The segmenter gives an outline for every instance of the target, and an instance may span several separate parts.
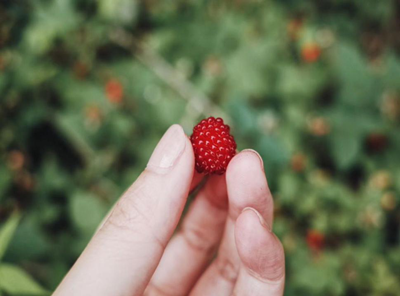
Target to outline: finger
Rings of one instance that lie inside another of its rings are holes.
[[[197,283],[192,292],[192,295],[231,295],[235,283],[240,269],[240,259],[237,252],[234,234],[235,221],[245,207],[251,207],[257,209],[271,226],[273,218],[273,203],[264,172],[262,160],[258,153],[252,150],[245,150],[235,156],[230,163],[227,170],[226,176],[229,204],[229,216],[226,223],[223,237],[216,260],[209,267]]]
[[[180,218],[189,190],[193,176],[194,164],[193,150],[188,139],[180,126],[174,125],[165,134],[155,149],[145,170],[136,181],[119,200],[109,218],[93,238],[74,266],[57,289],[54,295],[138,295],[142,294],[162,256],[164,249],[172,234]]]
[[[251,207],[255,209],[259,212],[269,225],[273,225],[273,200],[267,181],[264,170],[263,161],[261,157],[256,151],[248,149],[243,151],[236,156],[232,160],[228,168],[227,175],[227,185],[229,200],[229,215],[232,221],[235,221],[245,207]]]
[[[190,294],[191,296],[214,295],[222,295],[220,296],[231,295],[232,291],[238,275],[240,264],[240,260],[238,256],[234,242],[234,225],[230,219],[228,218],[225,225],[223,237],[219,248],[217,257],[206,270],[195,285]]]
[[[187,295],[190,290],[201,274],[209,263],[221,238],[227,215],[228,205],[225,176],[211,176],[205,185],[200,191],[192,203],[179,231],[172,239],[168,245],[146,292],[145,295]]]
[[[201,174],[195,171],[193,177],[190,187],[190,191],[191,191],[195,190],[198,185],[199,187],[199,185],[204,178],[204,174]]]
[[[193,178],[190,187],[190,192],[194,191],[200,184],[204,177],[204,175],[196,172],[194,172]],[[96,233],[101,229],[107,220],[108,220],[114,209],[115,205],[113,205],[101,222],[96,230]]]
[[[277,237],[272,232],[270,228],[258,212],[250,208],[246,208],[236,221],[235,231],[236,245],[242,264],[237,282],[234,289],[233,295],[240,296],[250,295],[253,296],[261,296],[265,295],[274,296],[283,296],[285,276],[285,267],[284,252],[281,244]]]

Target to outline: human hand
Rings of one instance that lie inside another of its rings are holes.
[[[273,217],[273,202],[264,173],[262,161],[259,155],[251,150],[242,151],[233,158],[228,167],[226,174],[222,176],[210,176],[193,201],[177,233],[172,237],[181,217],[189,192],[198,185],[202,177],[194,171],[194,156],[191,144],[180,126],[174,124],[165,134],[154,151],[145,170],[136,181],[122,196],[70,271],[56,290],[54,295],[86,295],[169,295],[173,296],[186,295],[253,295],[283,295],[285,275],[283,248],[277,237],[271,232]],[[213,259],[217,248],[217,256]]]

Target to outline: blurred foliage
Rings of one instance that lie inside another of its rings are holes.
[[[240,148],[250,147],[258,150],[264,159],[267,176],[275,198],[276,216],[274,227],[286,250],[287,270],[286,295],[397,295],[400,288],[400,153],[400,3],[394,0],[223,1],[45,0],[41,1],[3,0],[0,5],[0,256],[0,295],[39,295],[55,288],[81,252],[101,219],[123,191],[140,173],[157,141],[170,124],[180,122],[189,134],[193,122],[210,115],[207,110],[222,110],[226,121],[230,123]],[[133,48],[112,38],[121,31],[134,40]],[[188,84],[203,95],[197,104],[185,90]],[[175,76],[161,75],[164,68],[172,69]],[[15,210],[23,216],[17,228],[18,219]],[[150,49],[153,55],[150,61],[147,54]]]

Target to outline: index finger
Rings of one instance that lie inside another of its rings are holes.
[[[141,295],[147,285],[159,262],[166,246],[178,223],[187,198],[193,176],[194,164],[193,150],[189,141],[180,126],[174,125],[165,134],[154,151],[146,169],[129,189],[123,195],[102,228],[95,235],[80,257],[53,295],[94,295],[98,296],[119,295]]]

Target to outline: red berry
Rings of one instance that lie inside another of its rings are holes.
[[[310,63],[316,62],[319,58],[321,54],[321,49],[318,44],[313,43],[309,43],[307,44],[306,44],[302,47],[301,52],[302,57],[305,62]]]
[[[222,175],[225,171],[230,161],[236,153],[236,143],[232,135],[230,135],[230,127],[224,124],[223,119],[219,118],[210,117],[203,120],[194,127],[193,132],[191,136],[191,140],[195,156],[195,163],[196,169],[199,173],[214,174]]]
[[[306,238],[309,248],[314,251],[319,251],[322,249],[323,249],[325,242],[325,238],[324,234],[316,230],[309,230],[307,234],[307,238]]]
[[[367,138],[367,143],[368,149],[372,152],[381,152],[385,150],[385,148],[387,148],[389,142],[387,136],[379,132],[373,132],[375,133],[371,133]]]
[[[105,88],[106,95],[108,99],[111,103],[117,104],[121,103],[124,95],[124,92],[122,84],[117,80],[115,79],[109,79],[111,80],[107,81]]]

